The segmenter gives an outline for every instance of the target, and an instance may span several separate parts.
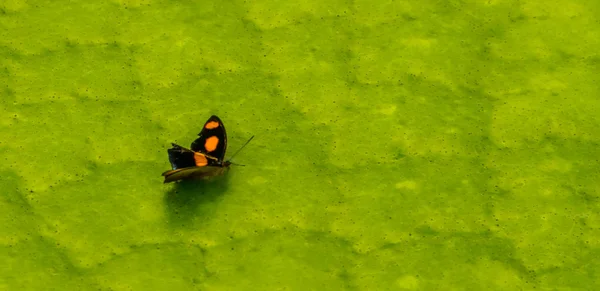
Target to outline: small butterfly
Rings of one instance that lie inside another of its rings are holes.
[[[176,144],[172,143],[172,148],[168,149],[168,154],[172,169],[161,174],[165,177],[164,183],[193,178],[200,179],[208,179],[212,177],[224,174],[232,164],[231,159],[253,139],[254,135],[227,161],[224,160],[227,144],[227,138],[225,129],[223,123],[217,116],[212,115],[204,125],[197,139],[192,143],[190,149],[185,148]]]

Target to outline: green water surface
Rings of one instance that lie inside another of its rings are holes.
[[[2,0],[0,12],[0,290],[600,290],[600,1],[585,0],[343,1],[244,1],[214,0],[48,1]],[[233,167],[227,176],[209,183],[162,184],[161,172],[170,169],[166,151],[172,141],[189,146],[208,117],[217,114],[228,129],[229,155],[254,134],[255,138],[235,159],[246,167]]]

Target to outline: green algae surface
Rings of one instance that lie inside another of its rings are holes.
[[[0,3],[0,290],[573,290],[599,290],[600,250],[600,98],[600,6],[597,1],[453,1],[248,1],[39,1],[9,0]],[[257,136],[235,159],[246,167],[233,167],[227,176],[208,183],[162,184],[161,172],[170,169],[166,151],[172,141],[188,146],[210,114],[219,115],[227,127],[230,155],[252,135]]]

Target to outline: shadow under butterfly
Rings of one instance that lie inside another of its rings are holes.
[[[216,205],[224,198],[223,194],[227,192],[229,185],[228,181],[229,175],[224,175],[214,179],[211,183],[196,183],[192,180],[183,180],[177,183],[164,194],[164,209],[167,220],[167,225],[174,229],[198,229],[198,222],[206,222],[217,216],[217,209]],[[202,192],[202,196],[197,194]]]
[[[230,161],[236,155],[255,137],[253,136],[228,160],[224,160],[227,146],[227,138],[225,129],[223,123],[217,116],[213,115],[207,121],[204,125],[197,139],[191,145],[190,149],[185,148],[172,142],[172,148],[168,149],[169,160],[173,169],[166,171],[162,175],[165,183],[181,180],[196,179],[201,179],[205,180],[225,174],[229,169],[230,165],[235,165],[244,166]]]

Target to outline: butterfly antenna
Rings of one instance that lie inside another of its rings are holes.
[[[244,145],[233,154],[229,160],[230,161],[247,145],[254,137],[253,135]],[[235,165],[244,166],[244,165],[237,164],[231,163]]]

